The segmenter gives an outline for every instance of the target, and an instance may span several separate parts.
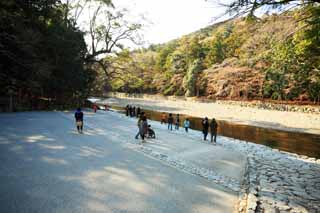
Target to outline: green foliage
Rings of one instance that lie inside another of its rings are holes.
[[[225,47],[223,43],[223,38],[221,35],[217,35],[216,37],[210,45],[209,47],[209,51],[207,55],[206,60],[207,60],[209,65],[216,64],[216,63],[220,63],[224,60],[225,56],[225,52],[224,51]]]
[[[253,1],[249,0],[232,0],[234,1],[230,1],[226,4],[221,4],[226,7],[226,9],[225,14],[239,16],[243,16],[241,15],[247,14],[249,19],[254,19],[255,17],[255,12],[258,10],[262,11],[267,12],[275,10],[279,12],[288,9],[288,5],[291,9],[295,7],[314,5],[319,3],[319,0],[305,0],[300,3],[302,4],[297,3],[297,0],[281,0],[283,1],[275,0],[257,0]]]
[[[309,26],[296,33],[292,39],[289,39],[285,42],[276,42],[271,51],[267,54],[269,58],[266,60],[271,62],[269,68],[267,69],[266,80],[264,90],[265,97],[269,97],[279,99],[295,99],[299,97],[299,95],[306,93],[312,101],[319,101],[319,100],[320,68],[319,64],[320,54],[319,48],[320,42],[319,35],[320,29],[320,25],[316,20],[313,24],[309,25],[313,20],[318,19],[317,15],[319,15],[319,7],[314,7],[300,11],[310,17],[306,19],[306,23],[310,23],[305,25],[305,22],[300,23],[301,26]],[[284,90],[285,88],[287,91],[285,94]]]
[[[172,85],[167,85],[169,86],[165,88],[163,92],[163,94],[167,96],[168,95],[173,95],[175,91],[174,90],[174,86]]]
[[[234,52],[236,48],[239,44],[236,40],[236,42],[231,39],[234,37],[230,37],[234,34],[233,31],[234,25],[230,23],[224,26],[212,36],[212,39],[205,43],[206,53],[205,62],[207,66],[208,67],[209,67],[214,64],[218,64],[223,62],[223,60],[229,56],[234,56]],[[233,43],[234,41],[236,45]]]
[[[84,59],[86,52],[86,47],[83,36],[83,33],[71,25],[68,20],[63,15],[62,4],[55,0],[47,1],[17,1],[9,0],[0,2],[0,62],[1,71],[0,80],[0,86],[1,94],[10,95],[8,88],[12,89],[14,94],[19,94],[22,104],[30,103],[30,100],[37,101],[39,97],[48,97],[55,100],[57,104],[65,104],[68,102],[76,101],[88,95],[90,85],[94,78],[93,72],[83,66]]]
[[[188,97],[197,95],[196,94],[196,86],[198,74],[202,69],[202,64],[201,60],[197,59],[190,65],[190,66],[184,78],[183,85],[186,91],[185,96],[189,96]]]
[[[167,44],[167,45],[162,48],[160,48],[157,59],[156,65],[158,70],[165,70],[168,68],[164,65],[166,65],[168,58],[168,56],[172,54],[174,51],[177,45],[174,41]]]
[[[278,73],[277,71],[269,70],[266,75],[266,81],[264,89],[264,97],[267,97],[276,100],[281,100],[285,98],[284,90],[288,85],[288,81],[286,77],[283,73]]]
[[[176,50],[171,54],[169,59],[166,64],[166,68],[167,66],[171,71],[172,73],[176,74],[185,72],[185,71],[187,67],[187,59],[184,53],[178,50]]]

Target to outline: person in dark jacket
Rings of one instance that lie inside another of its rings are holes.
[[[208,140],[205,138],[207,138],[209,127],[209,122],[207,117],[206,116],[204,120],[202,120],[202,125],[203,129],[202,132],[203,130],[204,140]]]
[[[173,120],[174,120],[172,115],[170,112],[168,119],[168,131],[170,129],[172,131]]]
[[[141,111],[140,107],[137,107],[137,109],[136,116],[139,117],[141,113]]]
[[[179,130],[180,120],[179,114],[176,115],[175,126],[175,130]]]
[[[133,109],[131,105],[129,105],[129,114],[131,118],[133,116],[132,109]]]
[[[83,132],[83,111],[82,113],[81,108],[78,108],[77,111],[76,110],[74,117],[75,115],[76,124],[78,132],[81,133]]]
[[[218,125],[215,119],[213,117],[210,123],[210,128],[211,138],[211,142],[215,141],[213,142],[216,143],[217,130],[218,126]],[[214,141],[213,139],[214,137]]]
[[[148,125],[146,116],[144,116],[143,115],[142,120],[140,123],[140,135],[142,139],[142,142],[145,142],[145,139],[144,141],[146,134],[147,136],[148,129]]]
[[[129,105],[127,105],[126,108],[126,116],[129,116]]]
[[[136,115],[136,108],[137,107],[133,106],[132,111],[132,117],[135,117]]]

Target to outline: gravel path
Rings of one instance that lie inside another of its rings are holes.
[[[98,113],[85,112],[85,135],[80,135],[75,131],[72,113],[54,112],[39,112],[0,114],[0,193],[0,212],[226,212],[267,213],[271,212],[302,213],[316,213],[320,211],[320,160],[283,152],[261,145],[220,136],[216,139],[219,143],[215,146],[201,140],[201,132],[192,130],[187,134],[182,131],[169,131],[158,122],[150,121],[157,134],[157,139],[148,139],[146,143],[141,145],[133,137],[136,132],[136,120],[114,112],[106,112],[98,111]]]
[[[173,166],[139,151],[140,145],[136,145],[134,139],[128,138],[123,139],[123,132],[128,130],[126,124],[131,125],[129,121],[120,123],[116,122],[121,117],[115,114],[103,120],[100,114],[85,113],[85,134],[81,135],[75,131],[72,113],[50,112],[27,112],[23,113],[0,114],[0,212],[141,212],[233,212],[238,199],[237,193],[199,176],[190,174]],[[110,128],[104,129],[104,124]]]

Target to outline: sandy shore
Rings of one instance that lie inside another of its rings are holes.
[[[239,106],[213,103],[203,103],[179,100],[175,101],[169,100],[157,100],[133,98],[111,98],[97,101],[99,103],[121,106],[125,106],[129,104],[152,110],[184,114],[190,115],[190,116],[215,118],[219,120],[223,120],[243,124],[291,131],[320,134],[320,114],[309,114],[297,112],[286,112],[270,110],[266,110]]]

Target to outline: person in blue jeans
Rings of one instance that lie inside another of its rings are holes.
[[[176,115],[175,126],[175,130],[179,130],[180,120],[179,114]]]
[[[140,135],[141,130],[141,126],[142,120],[145,115],[144,111],[143,113],[142,111],[137,122],[138,130],[137,135],[136,133],[135,139],[139,139],[138,138]]]
[[[186,118],[185,122],[184,120],[184,125],[183,125],[185,129],[185,130],[187,133],[190,126],[190,122],[188,118]]]
[[[172,115],[170,112],[168,119],[168,131],[170,129],[172,131],[173,120],[174,120]]]
[[[202,125],[203,129],[202,132],[203,130],[204,140],[207,140],[207,138],[209,127],[209,121],[207,117],[206,116],[204,120],[202,120]]]

